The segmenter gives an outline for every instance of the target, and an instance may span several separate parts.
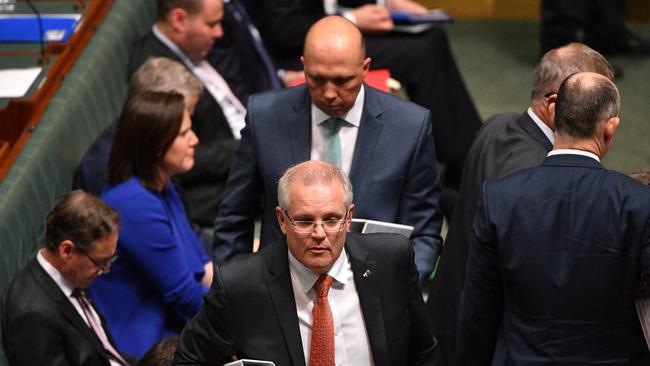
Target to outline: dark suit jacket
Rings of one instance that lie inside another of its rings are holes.
[[[284,239],[267,247],[259,253],[218,267],[212,289],[208,293],[204,307],[183,331],[175,361],[175,365],[216,365],[224,363],[232,355],[242,358],[269,360],[284,366],[304,366],[305,362],[290,275],[286,242]],[[349,233],[345,245],[351,264],[375,365],[429,365],[435,343],[419,289],[410,245],[405,238],[396,234],[370,234],[366,235]],[[362,276],[369,271],[370,276]]]
[[[196,148],[194,166],[191,171],[177,177],[182,197],[187,205],[189,220],[204,227],[211,226],[216,215],[232,159],[232,154],[237,143],[219,105],[208,91],[204,90],[200,97],[194,113],[192,117],[193,129],[200,141]],[[182,63],[174,53],[154,36],[151,31],[135,44],[130,63],[130,77],[149,57],[167,57]]]
[[[367,55],[372,58],[372,68],[389,69],[392,76],[404,85],[411,101],[428,109],[432,112],[433,131],[437,160],[447,162],[462,161],[470,146],[475,134],[481,126],[481,120],[460,74],[449,46],[446,33],[443,28],[435,28],[419,34],[409,34],[394,32],[383,34],[365,34]],[[322,0],[243,0],[254,22],[260,31],[264,40],[278,67],[288,69],[302,69],[299,58],[302,54],[303,43],[308,30],[316,21],[325,16]],[[377,2],[369,0],[341,0],[338,5],[354,8],[363,4]]]
[[[472,225],[481,186],[484,181],[502,178],[520,170],[539,165],[552,148],[551,143],[526,112],[521,114],[513,113],[498,114],[487,120],[479,132],[466,158],[458,198],[441,255],[437,274],[431,285],[430,295],[428,304],[434,325],[434,334],[439,340],[439,365],[453,365],[457,317],[461,291],[463,287]]]
[[[416,265],[422,274],[431,272],[436,259],[441,240],[439,233],[442,218],[438,208],[439,187],[437,182],[438,170],[432,143],[429,111],[369,87],[365,86],[365,100],[349,178],[354,186],[355,217],[407,224],[415,227],[411,239],[415,252]],[[237,149],[219,213],[215,223],[215,242],[213,258],[216,264],[237,254],[250,253],[252,249],[254,219],[262,213],[261,248],[283,237],[274,214],[277,203],[277,182],[288,167],[310,159],[311,135],[310,95],[305,85],[299,87],[255,95],[249,99],[246,128],[242,132],[241,144]]]
[[[109,362],[100,341],[56,284],[34,258],[26,267],[19,271],[5,293],[2,302],[2,326],[3,344],[9,363],[14,366],[23,365],[80,365],[89,366],[94,365],[109,366]],[[102,319],[102,324],[111,343],[117,348],[107,327]]]
[[[606,170],[596,161],[588,157],[565,154],[546,158],[540,167],[525,170],[499,181],[484,184],[474,225],[466,277],[459,314],[457,351],[461,365],[556,365],[649,365],[650,359],[634,306],[635,291],[642,274],[650,273],[650,188],[622,174]]]
[[[224,78],[234,93],[245,105],[250,95],[267,90],[273,89],[274,83],[282,85],[276,74],[270,74],[265,67],[258,50],[256,50],[252,36],[248,27],[248,19],[244,18],[238,19],[233,12],[233,7],[237,6],[243,10],[242,4],[234,4],[237,0],[230,0],[230,4],[224,4],[224,13],[221,24],[223,29],[223,37],[216,40],[208,55],[207,59]]]

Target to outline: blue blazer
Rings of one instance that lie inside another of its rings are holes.
[[[635,289],[642,275],[650,272],[650,188],[624,175],[604,169],[596,160],[583,156],[564,154],[546,158],[540,167],[524,170],[500,181],[484,183],[474,224],[465,284],[461,300],[456,351],[461,365],[650,365],[650,360],[634,305]]]
[[[118,258],[108,274],[99,277],[90,288],[90,293],[103,314],[120,350],[141,357],[150,347],[163,338],[180,333],[186,322],[197,313],[203,303],[202,297],[208,290],[200,282],[204,274],[204,266],[209,260],[189,224],[179,196],[171,184],[167,184],[162,193],[144,188],[136,176],[108,189],[101,195],[102,199],[120,213],[121,225],[117,248]]]
[[[429,110],[364,85],[365,89],[365,100],[349,178],[354,188],[355,215],[360,218],[373,219],[415,226],[411,239],[414,248],[416,265],[422,277],[432,271],[441,243],[440,230],[442,217],[438,209],[439,201],[438,167],[435,156]],[[249,100],[246,119],[247,125],[242,132],[242,140],[236,151],[219,212],[215,224],[215,241],[213,256],[215,263],[252,250],[254,219],[262,214],[261,248],[282,238],[275,214],[277,203],[277,182],[288,167],[310,159],[311,137],[311,102],[307,87],[303,86],[254,95]]]

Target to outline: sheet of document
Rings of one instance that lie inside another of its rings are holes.
[[[38,77],[42,71],[42,67],[31,67],[33,68],[11,69],[4,69],[0,70],[0,98],[11,98],[22,97],[26,94],[30,87]]]

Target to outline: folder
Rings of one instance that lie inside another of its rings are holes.
[[[41,14],[41,20],[43,33],[41,36],[38,17],[33,14],[14,14],[10,15],[4,14],[0,14],[0,43],[18,42],[25,43],[56,42],[64,42],[73,34],[78,23],[81,18],[81,14]]]

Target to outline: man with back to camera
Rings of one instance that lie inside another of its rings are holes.
[[[347,232],[355,210],[351,183],[343,171],[331,164],[320,161],[308,161],[289,168],[279,181],[275,213],[284,237],[255,254],[231,261],[216,268],[215,280],[202,309],[183,331],[174,365],[219,365],[232,359],[243,358],[273,361],[277,365],[311,366],[322,365],[429,365],[435,343],[419,289],[412,248],[407,239],[397,234],[356,234]]]
[[[253,227],[255,218],[262,213],[261,248],[277,240],[282,236],[275,217],[277,183],[284,170],[296,163],[310,159],[334,162],[348,174],[355,188],[357,217],[415,226],[411,238],[415,253],[415,261],[422,281],[432,271],[441,242],[440,231],[442,219],[438,209],[439,196],[438,171],[431,132],[430,111],[367,86],[363,82],[371,61],[365,54],[363,36],[357,27],[342,17],[325,17],[314,25],[307,36],[303,61],[307,84],[299,87],[254,95],[249,99],[246,127],[243,131],[241,143],[237,149],[215,225],[214,263],[220,263],[239,254],[250,253],[253,248]]]
[[[481,188],[483,181],[502,178],[523,169],[539,165],[551,149],[554,141],[553,130],[554,126],[551,108],[555,103],[557,92],[562,81],[572,73],[588,71],[599,73],[612,80],[614,79],[611,66],[601,54],[582,44],[574,43],[547,52],[535,69],[530,106],[524,113],[500,113],[488,119],[482,127],[472,145],[465,161],[457,205],[451,220],[443,248],[437,273],[431,284],[430,296],[427,304],[434,324],[434,334],[439,342],[439,365],[455,365],[454,360],[457,316],[461,292],[463,287],[472,225]]]
[[[473,228],[465,285],[461,299],[456,350],[460,365],[592,365],[649,365],[650,359],[634,304],[636,288],[642,276],[650,272],[650,189],[629,177],[603,168],[600,162],[608,150],[619,124],[620,97],[616,86],[604,76],[594,73],[578,73],[567,78],[560,87],[555,105],[555,144],[541,166],[521,171],[502,180],[484,183]]]
[[[115,256],[119,226],[118,214],[95,197],[77,189],[61,197],[48,216],[45,239],[45,247],[39,251],[35,259],[18,272],[2,298],[2,330],[4,350],[11,365],[98,365],[105,366],[128,365],[135,360],[118,352],[109,330],[105,325],[101,315],[86,296],[85,289],[100,275],[109,271]]]

